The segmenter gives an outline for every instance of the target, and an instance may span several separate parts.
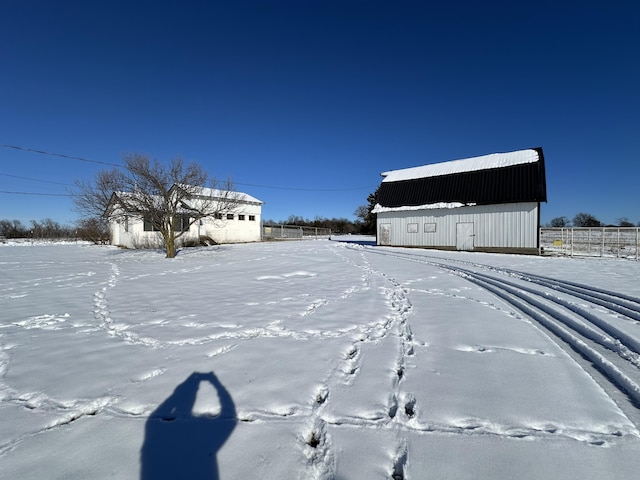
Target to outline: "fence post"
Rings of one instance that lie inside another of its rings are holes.
[[[571,255],[572,259],[574,255],[574,230],[575,229],[571,228]]]
[[[601,251],[601,257],[604,257],[605,241],[605,227],[602,227],[602,232]]]
[[[542,253],[542,228],[539,227],[538,230],[538,255],[540,256]]]

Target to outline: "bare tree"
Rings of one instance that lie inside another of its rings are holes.
[[[591,214],[587,213],[579,213],[574,216],[573,225],[577,227],[598,227],[603,225],[596,217]]]
[[[550,222],[550,226],[553,227],[567,227],[571,224],[570,223],[569,219],[565,216],[560,216],[562,217],[557,217],[553,218]]]
[[[27,227],[22,224],[19,220],[16,219],[12,220],[4,219],[0,221],[0,236],[4,236],[6,238],[16,238],[25,237],[28,235],[28,231]]]
[[[376,214],[373,213],[373,210],[377,203],[377,198],[379,187],[375,192],[371,193],[367,198],[368,204],[359,206],[354,212],[354,215],[362,220],[363,224],[363,233],[367,233],[371,234],[376,232]]]
[[[76,211],[80,214],[83,219],[98,219],[104,217],[106,211],[109,205],[113,193],[122,190],[121,179],[125,174],[117,168],[110,170],[99,171],[96,175],[94,182],[80,179],[75,181],[76,186],[72,197],[76,207]]]
[[[130,215],[141,219],[162,236],[167,258],[173,258],[176,254],[176,240],[186,233],[193,224],[207,217],[215,217],[236,211],[239,206],[239,197],[230,181],[220,184],[214,179],[209,179],[207,173],[196,163],[185,164],[181,158],[172,159],[168,166],[141,154],[128,154],[123,157],[124,168],[98,172],[94,183],[76,182],[77,192],[74,197],[77,209],[83,216],[96,218],[105,215],[114,220],[123,220]]]
[[[106,244],[109,239],[109,231],[108,220],[103,217],[92,217],[82,219],[77,222],[77,237],[83,240],[90,241],[97,245]]]
[[[626,217],[621,217],[617,219],[617,225],[621,227],[632,227],[635,225]]]

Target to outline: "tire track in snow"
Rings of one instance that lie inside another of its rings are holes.
[[[615,401],[611,387],[623,393],[630,405],[621,405],[616,402],[625,412],[629,413],[629,406],[635,411],[630,419],[639,427],[640,391],[640,339],[622,330],[604,319],[571,301],[570,299],[578,300],[602,307],[614,312],[635,324],[640,313],[640,299],[608,290],[532,274],[480,264],[399,252],[368,250],[373,253],[434,266],[459,276],[498,296],[524,314],[524,316],[550,332],[558,345],[566,351],[572,350],[577,353],[604,376],[609,386],[599,383]],[[476,271],[476,268],[508,277],[512,280]],[[568,300],[551,292],[560,292],[569,297]]]
[[[390,387],[392,392],[388,419],[374,419],[354,417],[335,418],[330,421],[333,428],[349,427],[377,429],[382,428],[395,428],[398,433],[398,441],[391,456],[390,478],[403,479],[405,467],[410,461],[411,454],[406,439],[408,433],[424,435],[438,435],[491,436],[526,441],[533,439],[557,439],[580,442],[595,446],[608,447],[624,441],[630,436],[638,436],[636,431],[622,431],[614,427],[608,427],[600,431],[586,430],[565,425],[556,425],[549,423],[543,425],[515,426],[479,418],[465,418],[449,423],[424,422],[419,419],[420,401],[411,391],[404,391],[402,386],[407,375],[411,374],[411,358],[414,354],[414,347],[422,344],[414,339],[410,327],[411,302],[408,295],[412,290],[405,287],[398,281],[381,272],[375,271],[368,262],[364,262],[369,275],[378,275],[391,285],[387,288],[383,288],[392,312],[385,326],[386,333],[393,332],[401,339],[397,363],[395,365],[397,375]],[[540,355],[546,353],[535,350],[513,349],[518,353],[529,355]],[[473,350],[481,353],[490,351],[480,346]],[[379,338],[376,334],[366,338],[367,342]],[[499,306],[488,305],[498,310]],[[349,370],[346,360],[345,370]],[[347,358],[353,356],[347,352]],[[440,269],[446,267],[437,265]]]

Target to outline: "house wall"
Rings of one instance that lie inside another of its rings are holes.
[[[163,247],[163,239],[159,232],[148,232],[144,231],[144,224],[142,220],[132,216],[127,216],[126,219],[121,219],[110,222],[111,238],[111,244],[131,248],[159,248]]]
[[[244,205],[239,210],[235,212],[233,220],[227,220],[225,214],[223,219],[219,220],[210,218],[205,219],[202,226],[200,226],[200,235],[209,237],[218,243],[233,243],[254,242],[261,241],[261,205]],[[244,220],[239,219],[241,215],[244,215]],[[253,216],[254,220],[249,220],[250,216]]]
[[[539,203],[534,202],[452,208],[448,209],[431,209],[389,212],[381,212],[377,214],[377,241],[379,245],[426,247],[448,249],[488,251],[510,251],[526,253],[537,253],[538,243],[539,211]],[[472,236],[467,235],[472,228]],[[461,235],[467,236],[461,241]]]
[[[208,237],[218,243],[234,243],[255,242],[261,240],[261,205],[249,204],[241,204],[235,212],[233,219],[227,219],[225,214],[221,220],[210,218],[203,219],[202,225],[197,222],[191,226],[189,232],[184,233],[177,241],[178,245],[190,242],[197,242],[202,237]],[[161,248],[165,245],[159,232],[144,231],[144,225],[143,220],[129,215],[126,220],[110,221],[111,239],[111,244],[132,248]],[[249,215],[254,216],[255,220],[249,220]],[[244,215],[245,219],[240,221],[240,215]]]

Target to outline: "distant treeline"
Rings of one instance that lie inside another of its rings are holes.
[[[371,234],[375,233],[375,226],[372,232],[364,222],[358,220],[354,221],[343,218],[330,218],[317,217],[312,220],[291,214],[286,220],[282,221],[264,220],[264,225],[293,225],[307,227],[312,227],[330,229],[333,234]]]
[[[557,217],[552,219],[547,226],[550,227],[623,227],[631,227],[640,226],[640,222],[635,226],[627,217],[621,217],[616,220],[616,224],[606,224],[597,219],[594,215],[582,212],[575,215],[572,220],[565,216]]]
[[[96,219],[92,218],[79,220],[74,226],[62,225],[57,222],[47,218],[40,221],[32,220],[29,225],[24,225],[21,221],[4,219],[0,220],[0,238],[9,239],[40,239],[49,240],[72,239],[79,239],[92,242],[96,244],[104,244],[109,242],[109,230],[105,218],[100,218]]]
[[[30,225],[24,225],[21,221],[4,219],[0,220],[0,236],[8,239],[19,238],[57,239],[76,237],[78,228],[74,226],[62,225],[48,218],[40,221],[32,220]]]

